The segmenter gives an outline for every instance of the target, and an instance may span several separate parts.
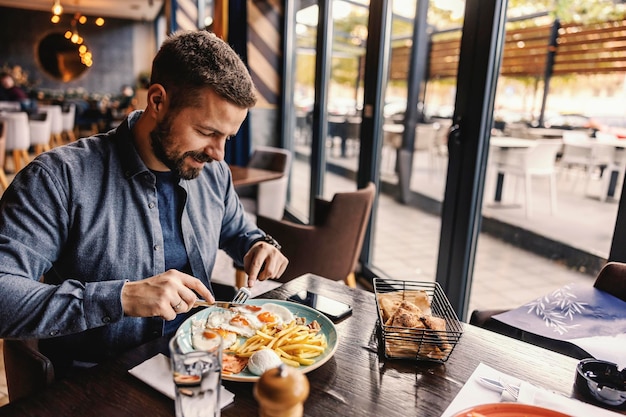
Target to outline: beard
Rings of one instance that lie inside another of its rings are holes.
[[[171,123],[172,119],[168,113],[162,121],[158,122],[154,130],[150,132],[151,143],[155,156],[162,162],[178,177],[187,180],[197,178],[203,168],[189,167],[185,165],[185,160],[189,157],[195,159],[196,161],[205,163],[213,160],[203,152],[196,151],[178,152],[176,148],[176,140],[171,134]]]

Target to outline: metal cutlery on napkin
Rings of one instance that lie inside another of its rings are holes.
[[[491,378],[483,377],[479,377],[478,382],[485,387],[494,391],[501,393],[501,401],[517,401],[519,394],[519,387],[511,384],[501,379],[496,380]]]

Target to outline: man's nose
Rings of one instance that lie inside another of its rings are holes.
[[[203,153],[208,156],[212,159],[218,161],[222,161],[225,156],[225,145],[226,141],[222,140],[217,144],[210,145],[204,148]]]

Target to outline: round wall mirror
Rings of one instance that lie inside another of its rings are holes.
[[[39,43],[37,52],[39,62],[44,72],[56,79],[65,82],[71,81],[77,78],[85,72],[88,68],[81,60],[79,49],[80,45],[74,43],[65,37],[63,33],[50,33],[43,38]]]

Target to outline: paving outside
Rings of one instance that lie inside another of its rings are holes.
[[[541,179],[533,180],[533,215],[526,219],[523,204],[523,184],[519,185],[518,204],[512,207],[492,207],[494,185],[491,172],[487,178],[483,214],[532,231],[560,242],[565,242],[581,250],[589,252],[606,259],[609,251],[618,205],[616,200],[601,201],[592,195],[597,192],[598,182],[591,181],[586,194],[581,173],[564,171],[557,176],[558,202],[556,215],[549,214],[548,183]],[[562,262],[520,249],[502,240],[481,232],[478,242],[468,312],[478,309],[513,308],[535,299],[567,284],[574,283],[592,284],[595,276],[565,266]],[[394,196],[381,194],[375,227],[374,264],[392,278],[405,280],[434,281],[435,277],[441,223],[439,217],[399,203]],[[410,188],[441,202],[445,188],[446,157],[434,156],[427,152],[416,152]],[[324,198],[330,198],[334,192],[352,190],[356,187],[354,181],[331,173],[326,173]],[[308,193],[308,175],[300,180],[298,172],[306,173],[307,163],[295,157],[292,175],[292,199],[299,192]],[[350,169],[356,169],[357,157],[348,153],[348,158],[340,158],[331,151],[327,163],[342,165]],[[394,164],[388,152],[382,162],[382,178],[393,179],[390,169]],[[515,185],[506,180],[504,190],[503,202],[515,202]]]

